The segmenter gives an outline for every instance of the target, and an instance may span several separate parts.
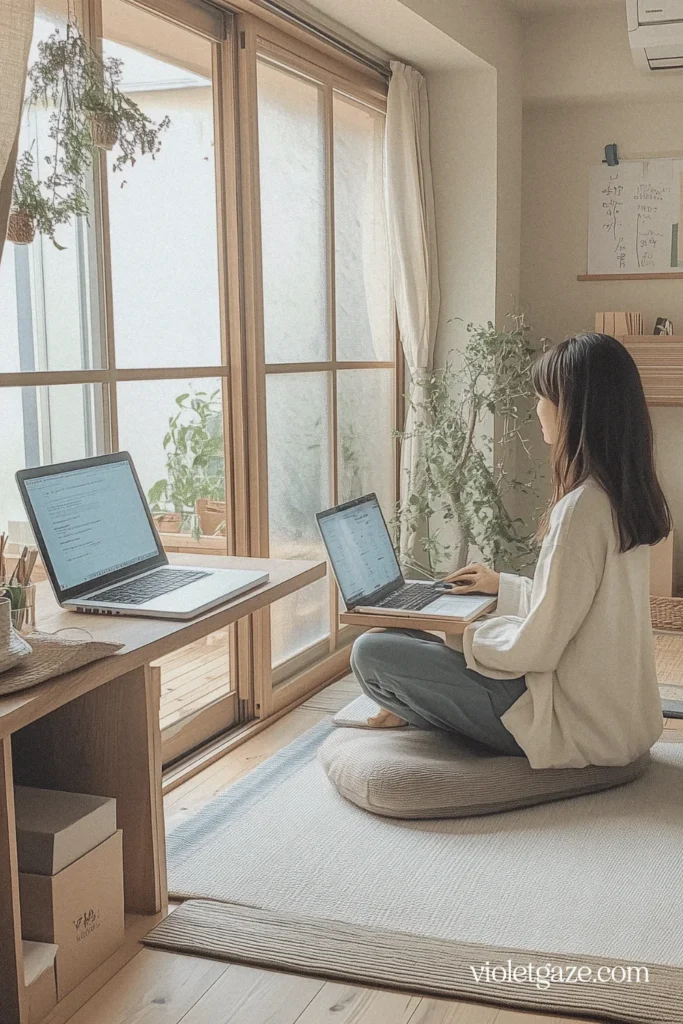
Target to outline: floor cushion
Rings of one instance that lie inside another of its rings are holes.
[[[594,792],[633,781],[645,771],[649,762],[649,752],[628,765],[615,767],[593,766],[576,769],[532,769],[525,758],[505,755],[494,756],[489,749],[443,732],[409,728],[369,731],[342,727],[334,730],[321,746],[319,756],[327,776],[342,796],[364,809],[381,815],[406,819],[451,818],[494,813]]]

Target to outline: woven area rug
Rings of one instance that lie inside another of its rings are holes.
[[[316,758],[318,746],[334,726],[326,720],[270,759],[171,833],[168,843],[170,888],[175,897],[190,900],[147,936],[148,945],[303,973],[539,1010],[598,1016],[631,1024],[683,1024],[683,743],[676,738],[656,744],[648,773],[630,785],[597,794],[483,818],[407,822],[370,815],[342,799],[330,785]],[[486,981],[477,972],[508,964],[512,967],[551,965],[556,980],[547,985],[543,980]],[[568,979],[568,968],[596,970],[613,966],[617,980],[577,983]],[[620,981],[624,972],[647,965],[648,981]]]

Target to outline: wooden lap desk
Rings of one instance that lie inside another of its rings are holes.
[[[146,933],[167,909],[165,842],[161,776],[158,674],[150,671],[150,662],[247,616],[325,576],[325,562],[261,559],[177,554],[170,556],[171,563],[269,571],[270,582],[190,621],[91,615],[63,611],[57,606],[48,583],[38,584],[37,627],[46,632],[75,627],[85,628],[96,639],[125,643],[119,653],[34,688],[0,698],[0,1024],[25,1024],[28,1018],[24,987],[13,785],[20,784],[116,797],[118,825],[123,831],[125,909],[128,916],[127,936],[134,938]],[[65,998],[70,1016],[136,952],[134,940],[129,954],[115,955]]]
[[[345,624],[352,625],[365,629],[372,627],[379,628],[386,628],[421,629],[427,631],[461,635],[469,623],[490,612],[495,606],[495,598],[492,597],[491,604],[484,607],[468,619],[455,619],[451,617],[422,615],[395,615],[380,613],[344,612],[340,613],[340,621]]]

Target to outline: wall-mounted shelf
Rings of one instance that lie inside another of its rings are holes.
[[[658,336],[642,335],[618,336],[619,341],[629,350],[639,369],[648,406],[683,406],[683,335]]]
[[[660,273],[624,274],[585,274],[577,275],[577,281],[630,281],[683,279],[683,272],[658,272]]]

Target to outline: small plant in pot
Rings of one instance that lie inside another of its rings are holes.
[[[166,477],[157,481],[148,492],[148,499],[158,527],[163,532],[190,532],[197,539],[204,533],[221,535],[225,533],[225,470],[222,415],[218,392],[190,391],[176,397],[178,410],[169,420],[169,428],[163,440],[163,446],[166,453]],[[207,512],[212,516],[210,529],[202,529],[206,521]]]
[[[103,58],[93,50],[74,21],[69,19],[64,35],[58,29],[38,45],[38,57],[29,70],[28,108],[42,106],[50,110],[48,136],[54,146],[37,167],[31,150],[27,150],[19,158],[15,175],[8,238],[17,244],[29,244],[35,231],[48,236],[60,248],[55,239],[55,229],[75,215],[88,216],[88,173],[98,149],[111,149],[118,144],[120,151],[113,163],[113,171],[119,171],[126,165],[134,166],[138,155],[150,154],[153,158],[160,150],[162,132],[171,124],[167,117],[157,123],[148,118],[121,90],[123,63],[117,58]]]

